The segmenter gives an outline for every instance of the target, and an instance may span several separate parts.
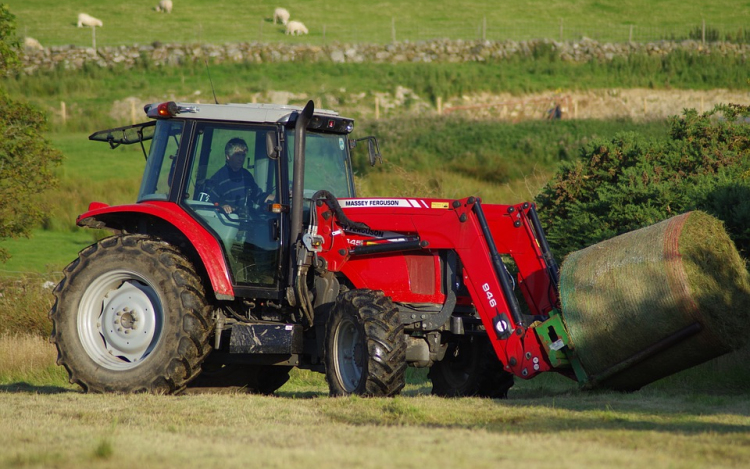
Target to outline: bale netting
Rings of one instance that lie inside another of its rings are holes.
[[[741,347],[750,331],[750,278],[742,260],[720,221],[705,213],[693,211],[611,239],[570,254],[563,263],[560,276],[561,310],[576,354],[589,378],[588,386],[628,391],[637,389],[651,382],[696,365]]]

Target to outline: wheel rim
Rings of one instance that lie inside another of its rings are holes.
[[[354,392],[358,387],[361,381],[364,371],[364,351],[361,343],[359,330],[354,322],[349,319],[345,319],[339,325],[336,331],[334,340],[335,346],[335,351],[334,356],[336,373],[341,384],[345,391],[349,393]]]
[[[78,333],[85,351],[98,365],[111,370],[127,370],[139,366],[149,355],[159,342],[164,322],[164,311],[155,289],[141,276],[133,272],[125,270],[116,270],[105,274],[95,279],[86,290],[81,300],[77,321]]]

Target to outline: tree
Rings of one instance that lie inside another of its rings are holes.
[[[0,240],[12,237],[24,236],[28,237],[32,228],[38,226],[45,212],[36,199],[37,194],[54,186],[57,182],[51,170],[62,161],[62,154],[52,147],[42,134],[46,127],[46,119],[43,113],[26,103],[14,101],[4,89],[0,89]],[[15,73],[18,63],[18,42],[15,38],[15,18],[4,4],[0,4],[0,76]],[[8,251],[0,247],[0,262],[5,262],[9,257]]]
[[[750,251],[750,126],[748,120],[750,110],[747,106],[721,105],[701,115],[693,109],[684,111],[683,116],[670,118],[670,137],[664,141],[648,141],[633,133],[623,133],[610,140],[595,141],[583,148],[579,159],[563,165],[555,177],[544,188],[536,200],[540,207],[540,215],[551,245],[558,257],[623,233],[646,226],[690,210],[701,209],[722,220],[741,254],[746,257]]]

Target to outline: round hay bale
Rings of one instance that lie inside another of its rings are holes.
[[[634,391],[649,383],[741,347],[750,330],[748,307],[750,303],[750,280],[744,263],[720,221],[705,213],[693,211],[611,239],[570,254],[562,264],[560,278],[561,310],[574,350],[590,380],[589,386]]]

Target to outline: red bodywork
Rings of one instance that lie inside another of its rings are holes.
[[[191,243],[200,257],[206,270],[217,298],[222,299],[230,299],[234,297],[228,266],[224,258],[222,247],[217,239],[194,219],[175,203],[163,201],[149,201],[136,204],[116,206],[111,207],[105,204],[95,202],[89,205],[89,211],[77,217],[77,225],[97,228],[99,225],[112,227],[111,219],[119,219],[125,214],[135,213],[141,216],[151,216],[163,220],[172,225],[181,232]]]
[[[346,232],[325,205],[318,207],[318,233],[323,239],[321,256],[327,260],[329,270],[341,272],[358,288],[382,290],[396,302],[417,303],[444,303],[439,252],[445,250],[455,250],[463,267],[461,275],[471,297],[458,300],[473,303],[492,342],[495,351],[507,370],[522,378],[530,378],[551,368],[545,352],[534,330],[513,322],[500,281],[495,272],[489,249],[477,216],[473,210],[474,200],[419,199],[340,199],[339,202],[349,220],[365,223],[371,231],[366,234]],[[530,209],[528,204],[512,205],[482,205],[484,214],[498,252],[512,257],[518,269],[517,280],[532,314],[547,317],[558,301],[557,290],[553,288],[542,252],[527,214]],[[400,241],[399,235],[411,239],[418,239],[424,247],[416,251],[352,256],[350,250],[356,247]],[[510,336],[502,339],[495,332],[495,321],[502,315],[509,320]],[[396,239],[382,240],[389,236]]]
[[[440,252],[450,250],[456,253],[462,266],[460,274],[469,296],[458,299],[459,304],[474,304],[498,357],[508,371],[522,378],[530,378],[552,368],[545,351],[533,327],[516,323],[513,319],[477,216],[473,210],[474,198],[458,200],[401,198],[397,199],[338,199],[349,220],[366,224],[370,230],[366,233],[347,232],[325,204],[318,206],[318,234],[322,239],[322,251],[317,254],[326,260],[329,271],[340,272],[357,288],[383,290],[394,302],[442,304],[446,301]],[[512,205],[482,205],[483,211],[498,253],[511,256],[518,270],[517,281],[532,314],[547,317],[552,309],[557,308],[558,294],[551,282],[541,250],[528,216],[529,204]],[[220,243],[215,237],[176,204],[164,201],[150,201],[131,205],[112,207],[98,203],[91,204],[89,211],[77,218],[78,225],[95,227],[113,226],[112,220],[131,213],[159,218],[173,225],[192,243],[203,263],[218,299],[233,299],[234,295],[228,268]],[[399,241],[405,238],[418,239],[422,246],[419,250],[352,256],[351,248]],[[509,322],[504,324],[511,333],[501,338],[494,325],[501,316]]]

